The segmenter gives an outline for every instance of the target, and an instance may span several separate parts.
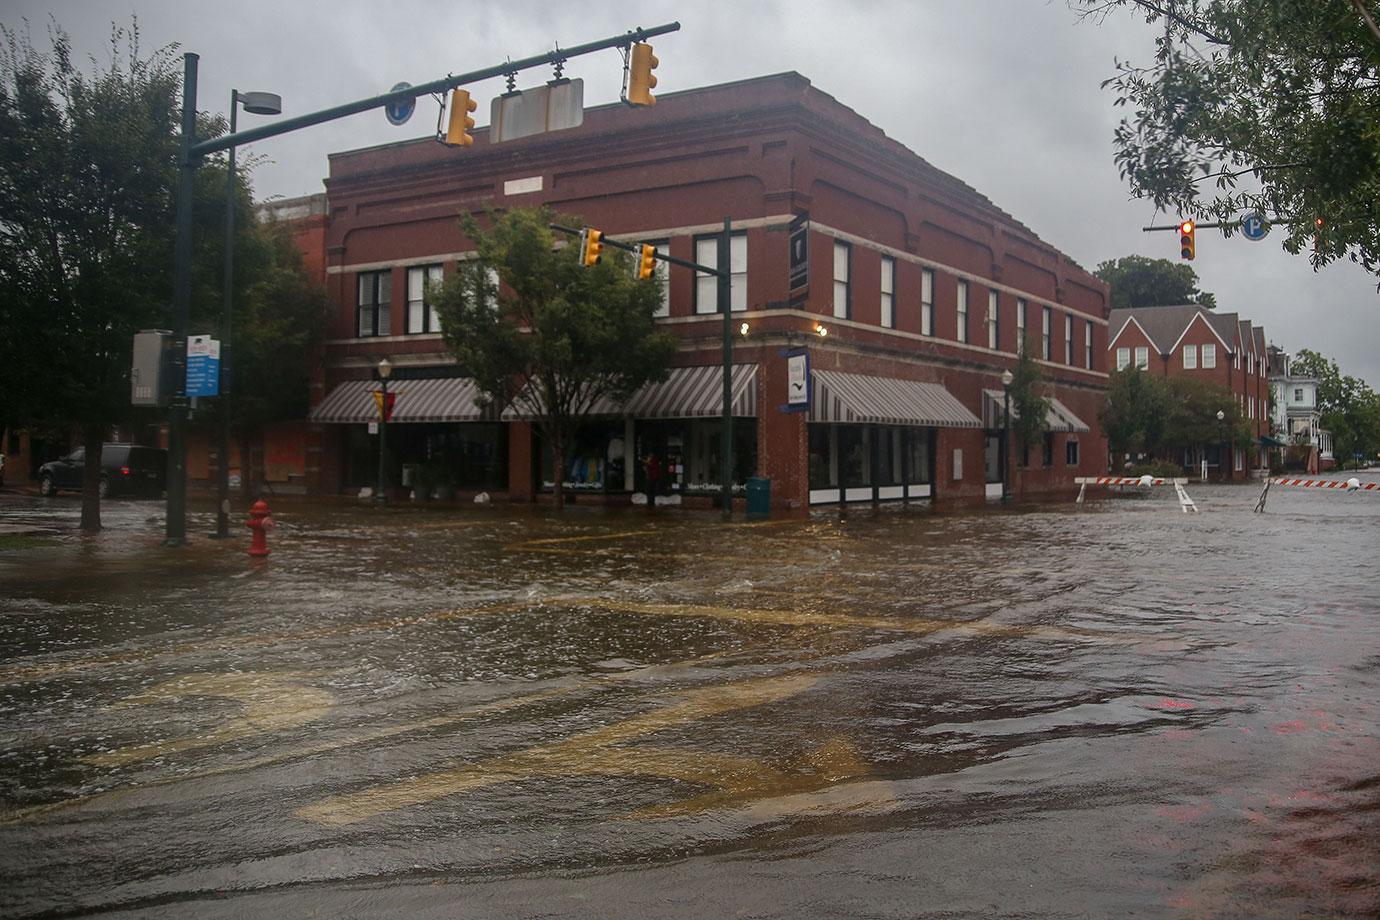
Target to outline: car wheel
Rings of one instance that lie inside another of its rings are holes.
[[[39,488],[41,495],[48,497],[56,496],[57,490],[51,473],[43,473],[40,478]]]
[[[98,496],[102,499],[108,498],[110,491],[110,487],[109,480],[103,476],[100,480],[98,486]]]

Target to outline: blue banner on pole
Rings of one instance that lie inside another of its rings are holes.
[[[188,397],[206,397],[219,395],[220,367],[220,342],[208,336],[189,336],[187,341],[186,386],[185,392]]]

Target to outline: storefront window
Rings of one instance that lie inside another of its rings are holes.
[[[673,480],[673,488],[679,486],[688,491],[713,491],[722,487],[720,460],[722,449],[722,419],[708,420],[688,420],[684,422],[684,448],[681,462],[683,467],[678,478]],[[745,486],[747,478],[754,475],[756,467],[756,419],[733,419],[732,436],[732,449],[733,459],[732,482],[735,487]]]
[[[868,486],[872,484],[871,456],[872,442],[872,431],[870,426],[854,425],[841,426],[839,435],[840,447],[841,473],[848,487]]]
[[[902,462],[902,429],[897,427],[878,427],[877,432],[877,485],[882,486],[901,484]]]
[[[810,489],[815,490],[837,488],[839,484],[838,443],[836,426],[825,424],[809,424],[808,428],[809,442],[809,471]]]
[[[591,420],[582,425],[573,442],[566,449],[565,488],[582,491],[622,490],[624,482],[624,465],[626,461],[623,440],[624,427],[622,421]],[[540,479],[544,488],[552,488],[554,484],[552,480],[553,455],[550,443],[542,439]]]
[[[931,484],[931,467],[930,463],[933,429],[911,427],[906,430],[906,472],[908,484]]]

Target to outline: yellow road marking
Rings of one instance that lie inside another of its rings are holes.
[[[524,778],[589,774],[607,775],[645,772],[676,777],[663,771],[681,771],[698,759],[712,767],[713,758],[696,751],[677,752],[673,758],[651,751],[614,747],[657,731],[726,712],[767,704],[794,696],[816,685],[819,674],[793,674],[784,676],[686,691],[681,702],[575,736],[571,739],[350,794],[331,797],[297,810],[297,816],[332,826],[352,824],[386,812],[427,803],[446,796]],[[719,764],[729,766],[728,792],[734,788],[732,776],[746,776],[762,765],[720,759]],[[712,771],[694,770],[695,780],[713,782]]]
[[[983,622],[897,616],[886,617],[763,608],[741,608],[694,604],[657,604],[610,598],[572,598],[552,598],[547,604],[591,605],[619,612],[661,616],[713,618],[772,625],[797,627],[860,628],[927,634],[943,630],[950,630],[1002,637],[1025,637],[1064,640],[1082,640],[1108,638],[1096,633],[1042,626],[998,624]]]
[[[125,708],[146,704],[174,703],[189,697],[225,698],[240,702],[244,708],[243,716],[224,722],[218,729],[193,737],[136,745],[86,757],[85,761],[95,766],[114,767],[178,752],[211,746],[260,734],[296,727],[321,718],[335,705],[332,694],[303,684],[304,674],[229,673],[208,675],[187,675],[161,684],[144,693],[126,698],[115,705]]]
[[[545,545],[578,542],[617,540],[628,537],[652,535],[660,532],[654,529],[645,529],[634,531],[627,531],[564,537],[536,539],[509,544],[504,547],[505,550],[520,549]]]
[[[141,782],[137,787],[110,790],[0,814],[0,826],[75,807],[117,801],[145,789],[245,771],[304,758],[407,733],[449,726],[565,695],[594,686],[639,680],[648,675],[688,669],[723,656],[717,652],[706,656],[578,680],[569,685],[463,708],[441,716],[381,727],[353,735],[242,760],[220,767],[205,768],[172,777]]]

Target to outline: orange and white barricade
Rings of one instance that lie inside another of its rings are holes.
[[[1156,486],[1173,485],[1180,503],[1181,510],[1185,513],[1198,511],[1196,505],[1187,494],[1184,487],[1188,483],[1188,478],[1177,478],[1155,477],[1147,474],[1139,477],[1120,477],[1116,476],[1098,477],[1077,477],[1073,481],[1080,486],[1076,503],[1084,503],[1086,488],[1090,485],[1119,487],[1128,486],[1135,487],[1148,491]]]
[[[1380,494],[1380,482],[1361,482],[1356,476],[1345,480],[1331,480],[1307,478],[1273,477],[1265,480],[1264,487],[1255,507],[1255,512],[1260,513],[1264,510],[1269,491],[1272,485],[1277,486],[1340,490],[1348,492],[1372,492]]]

